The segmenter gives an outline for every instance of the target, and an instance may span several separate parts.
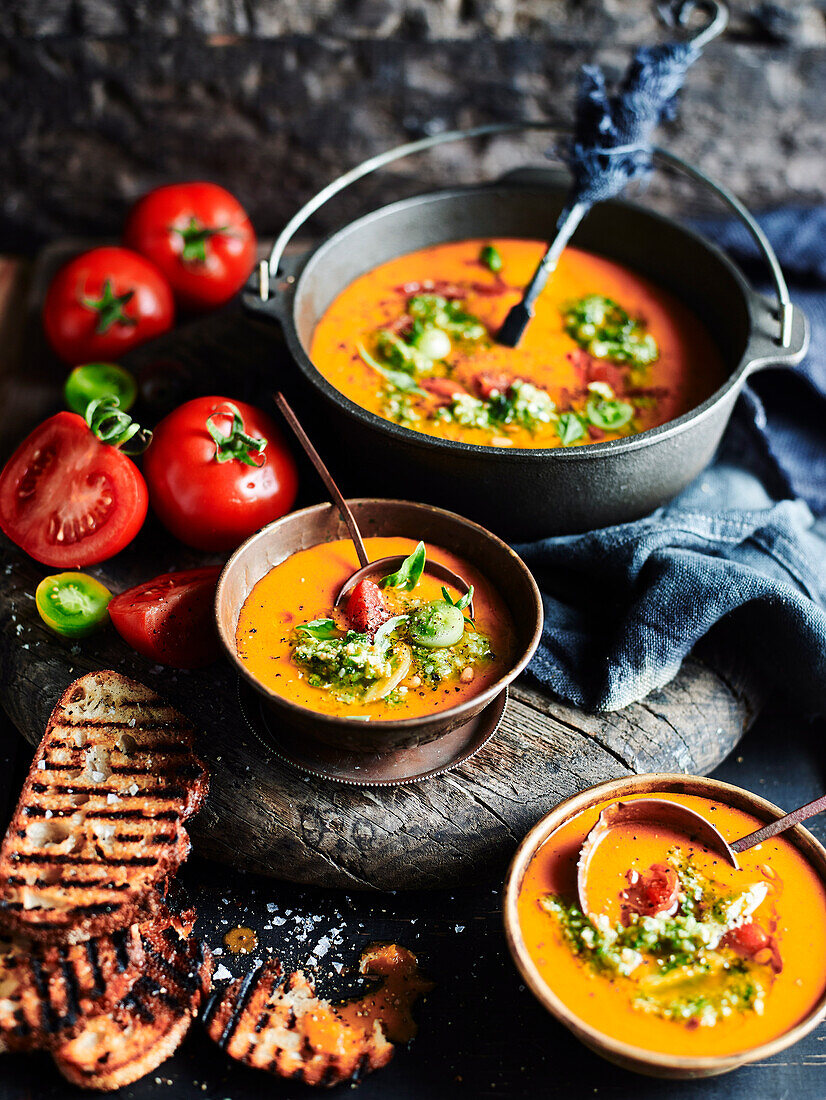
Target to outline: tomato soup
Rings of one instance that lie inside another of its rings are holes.
[[[427,715],[450,708],[482,692],[511,666],[513,630],[508,611],[490,583],[472,567],[444,549],[404,538],[376,537],[364,539],[369,559],[408,555],[397,575],[361,583],[341,610],[333,606],[339,590],[360,565],[350,540],[333,541],[298,552],[273,568],[254,586],[241,611],[236,633],[237,654],[260,683],[288,701],[319,713],[365,719],[389,720]],[[470,588],[463,593],[427,572],[427,559],[446,564]]]
[[[726,372],[720,355],[701,321],[673,296],[636,273],[608,259],[568,247],[538,301],[535,314],[516,350],[497,344],[494,336],[531,276],[546,246],[538,240],[462,240],[434,246],[393,259],[356,279],[331,304],[314,330],[310,351],[312,362],[332,385],[363,408],[408,427],[437,437],[490,446],[543,448],[586,444],[631,435],[670,421],[705,401],[722,383]]]
[[[637,823],[614,825],[597,849],[589,869],[585,917],[577,905],[576,874],[580,845],[609,801],[573,818],[555,831],[533,857],[520,888],[518,911],[523,942],[546,984],[582,1022],[613,1038],[647,1050],[679,1055],[710,1056],[741,1053],[782,1035],[808,1015],[826,989],[826,891],[819,875],[795,846],[781,835],[739,855],[739,871],[686,836],[663,827]],[[679,801],[707,818],[731,842],[765,823],[738,809],[699,796],[666,793],[643,796]]]

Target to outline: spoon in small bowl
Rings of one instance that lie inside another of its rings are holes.
[[[366,578],[383,578],[397,571],[405,560],[405,555],[393,555],[370,561],[361,533],[353,513],[307,434],[283,394],[278,392],[273,395],[274,401],[324,483],[333,502],[339,510],[355,548],[360,565],[359,570],[352,574],[339,591],[334,602],[335,607],[341,607],[359,582]],[[471,588],[465,580],[442,563],[427,558],[425,565],[425,572],[450,585],[464,595],[470,594]],[[469,616],[473,616],[472,599],[468,606]]]
[[[580,909],[586,916],[590,916],[587,897],[587,878],[593,857],[599,846],[614,827],[623,824],[644,824],[652,826],[666,826],[695,840],[727,860],[734,869],[739,869],[737,855],[765,841],[826,810],[826,794],[741,838],[729,843],[712,823],[698,813],[678,803],[666,799],[648,798],[617,802],[605,808],[581,845],[577,869],[577,887]]]

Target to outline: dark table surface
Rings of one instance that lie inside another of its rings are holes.
[[[388,1068],[365,1080],[358,1089],[361,1100],[392,1100],[563,1095],[569,1100],[634,1098],[640,1100],[781,1100],[824,1100],[826,1088],[826,1024],[789,1051],[721,1078],[679,1084],[642,1078],[613,1067],[583,1048],[533,1000],[511,963],[500,923],[500,875],[481,885],[444,892],[361,895],[301,888],[272,879],[253,877],[193,858],[179,876],[201,912],[197,928],[211,946],[221,948],[224,932],[239,924],[252,927],[259,935],[258,957],[272,951],[289,966],[317,963],[320,990],[339,993],[355,986],[351,971],[362,947],[372,940],[393,940],[413,948],[437,986],[418,1011],[420,1034],[408,1049],[400,1049]],[[809,723],[779,705],[764,713],[738,749],[715,773],[719,778],[750,788],[787,809],[811,800],[824,790],[823,722]],[[127,1100],[250,1100],[264,1096],[287,1098],[309,1096],[312,1090],[231,1064],[207,1039],[196,1022],[178,1053],[146,1078],[117,1094]],[[0,1061],[0,1100],[56,1100],[85,1095],[63,1081],[46,1056],[4,1055]],[[0,816],[7,817],[32,753],[8,726],[0,736]],[[225,953],[216,960],[237,977],[251,965],[250,958]],[[819,839],[826,840],[826,819],[811,824]]]

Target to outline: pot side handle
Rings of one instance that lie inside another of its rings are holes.
[[[784,348],[778,344],[777,331],[777,315],[774,303],[760,294],[752,293],[752,315],[754,323],[748,347],[748,361],[745,368],[745,377],[767,367],[792,366],[800,362],[808,351],[810,339],[810,326],[805,313],[797,306],[789,304],[789,343]]]

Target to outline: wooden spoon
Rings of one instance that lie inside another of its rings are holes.
[[[725,858],[735,869],[739,869],[737,854],[747,850],[813,816],[826,810],[826,794],[730,844],[708,820],[698,813],[678,803],[665,799],[647,798],[615,803],[603,810],[581,846],[577,868],[577,889],[581,911],[589,917],[586,885],[591,861],[598,847],[612,829],[620,824],[640,824],[667,826],[699,842],[705,847]]]
[[[350,537],[354,544],[361,568],[346,581],[337,595],[334,604],[335,608],[341,606],[358,583],[366,577],[384,577],[398,570],[405,559],[405,555],[388,556],[370,562],[361,533],[352,511],[338,488],[329,471],[282,393],[278,392],[273,395],[273,399],[324,483],[334,504],[338,509],[347,527]],[[427,558],[425,565],[425,572],[452,586],[463,594],[470,592],[470,587],[464,579],[441,563]],[[469,615],[473,616],[472,600],[468,607]]]

